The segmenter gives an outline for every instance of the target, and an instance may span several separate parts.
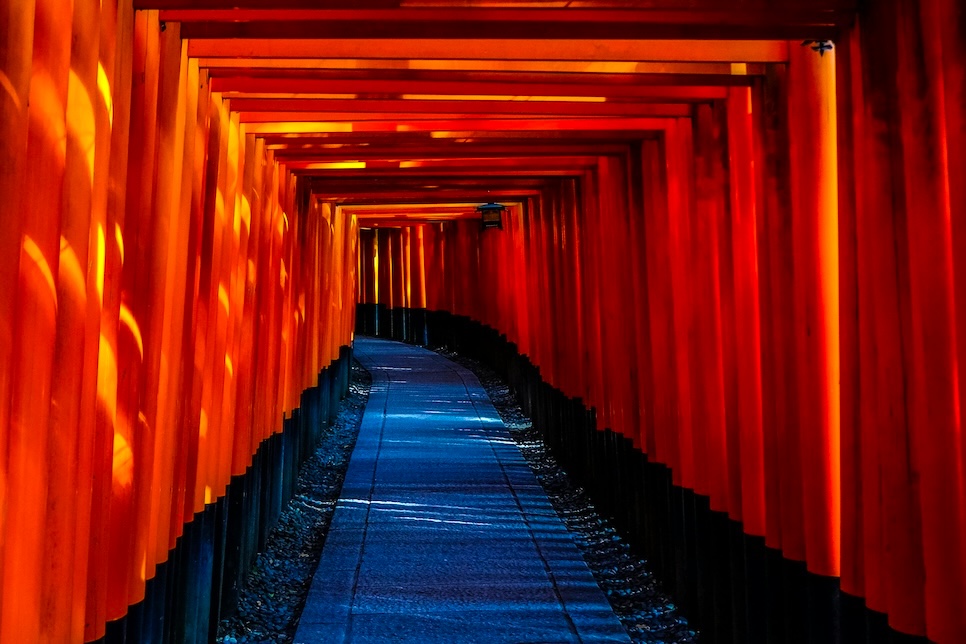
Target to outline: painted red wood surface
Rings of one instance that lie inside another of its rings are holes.
[[[293,208],[294,178],[275,162],[273,153],[246,135],[236,113],[208,89],[207,77],[187,55],[176,24],[160,29],[157,12],[133,13],[129,5],[80,1],[72,3],[16,3],[16,12],[3,20],[3,79],[15,92],[3,92],[3,194],[18,195],[17,216],[3,219],[3,364],[1,411],[4,431],[0,563],[0,636],[3,640],[76,642],[102,637],[107,620],[124,617],[194,514],[223,493],[232,473],[243,472],[262,440],[281,428],[281,417],[351,338],[353,309],[328,303],[355,301],[355,272],[344,269],[355,248],[349,238],[355,224],[338,224],[335,234],[316,220],[295,229],[284,223],[308,215]],[[311,313],[296,321],[275,316],[274,305],[294,293],[303,295]],[[320,275],[331,278],[323,303]],[[288,379],[288,391],[275,383]]]
[[[964,150],[966,146],[966,40],[962,2],[894,0],[863,4],[831,3],[838,10],[817,21],[806,2],[747,13],[661,12],[680,33],[703,33],[703,40],[570,42],[473,39],[462,50],[486,61],[453,61],[447,40],[400,39],[397,24],[376,40],[254,38],[298,26],[274,13],[233,14],[214,1],[201,14],[174,2],[150,3],[30,0],[4,3],[0,24],[0,193],[10,200],[0,227],[0,546],[0,641],[95,640],[136,602],[191,518],[217,500],[352,336],[355,302],[460,313],[504,332],[555,387],[596,410],[598,427],[624,435],[682,484],[814,573],[834,577],[898,630],[946,643],[966,640],[966,442],[962,430],[966,318]],[[483,230],[469,217],[430,223],[418,200],[446,200],[498,200],[508,205],[502,230]],[[396,203],[396,219],[360,229],[351,201]],[[425,34],[469,33],[465,6],[418,26]],[[809,27],[838,38],[824,57],[790,39]],[[488,20],[514,29],[544,14],[531,6],[516,24],[509,9],[483,9]],[[760,37],[750,41],[713,41],[716,19]],[[574,29],[575,13],[552,9],[558,35]],[[336,17],[357,32],[366,10],[349,9]],[[596,26],[623,24],[610,9],[595,9]],[[305,92],[362,94],[357,98],[302,96]],[[273,89],[296,96],[253,96]]]
[[[426,234],[427,291],[454,293],[454,301],[430,296],[427,305],[477,319],[506,333],[558,388],[597,409],[598,426],[626,434],[657,461],[670,465],[675,482],[693,489],[791,559],[824,576],[842,576],[843,590],[863,597],[898,630],[949,642],[961,637],[961,615],[951,606],[962,593],[963,468],[956,328],[960,185],[951,178],[961,159],[949,142],[962,134],[962,107],[948,97],[962,95],[963,69],[945,61],[962,53],[952,43],[946,5],[917,8],[898,2],[867,17],[837,52],[822,57],[795,45],[787,65],[772,65],[751,86],[730,88],[727,100],[695,107],[692,118],[669,121],[656,142],[642,144],[639,156],[602,156],[577,182],[579,198],[571,199],[550,181],[519,222],[482,236],[472,222],[450,224],[444,239],[461,251],[440,256]],[[862,62],[880,39],[905,38],[899,58],[874,70]],[[517,280],[481,271],[495,254]],[[897,166],[894,149],[907,151]]]

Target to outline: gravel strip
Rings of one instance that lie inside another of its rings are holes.
[[[295,498],[283,512],[278,525],[271,533],[265,553],[259,553],[245,588],[241,591],[236,615],[219,623],[218,644],[279,644],[292,642],[311,581],[319,561],[326,534],[359,429],[371,382],[368,372],[354,360],[349,395],[343,402],[337,419],[324,436],[318,449],[301,470]],[[559,516],[567,525],[592,572],[633,642],[655,644],[691,644],[699,641],[698,636],[659,586],[644,560],[638,558],[609,522],[598,514],[585,491],[574,483],[558,465],[520,408],[508,385],[490,370],[476,362],[443,349],[436,351],[468,368],[477,375],[526,460],[530,464]]]
[[[439,353],[473,371],[480,380],[518,447],[543,487],[557,513],[570,531],[587,564],[634,643],[655,644],[687,644],[699,642],[698,633],[692,629],[677,607],[661,589],[645,561],[637,556],[608,520],[599,515],[587,493],[569,478],[546,447],[538,431],[533,428],[531,420],[523,413],[510,387],[491,370],[477,362],[447,350],[435,349]]]
[[[279,644],[293,641],[311,582],[319,561],[330,521],[340,492],[368,397],[371,380],[368,372],[357,362],[352,362],[349,395],[342,401],[337,418],[325,432],[316,451],[301,468],[295,496],[282,513],[278,524],[270,534],[265,551],[258,554],[245,587],[241,590],[235,615],[220,622],[217,641],[222,644]]]

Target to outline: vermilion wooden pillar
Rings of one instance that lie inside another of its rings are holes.
[[[644,219],[648,214],[645,210],[642,183],[642,155],[640,146],[630,146],[625,157],[626,173],[624,182],[627,207],[627,242],[629,250],[628,259],[631,267],[628,277],[628,287],[631,294],[630,303],[633,313],[634,354],[629,358],[635,366],[634,398],[637,404],[629,411],[628,422],[633,446],[645,454],[649,453],[646,438],[648,432],[650,408],[653,402],[649,397],[648,388],[651,368],[649,353],[649,327],[645,262],[642,251],[646,249],[646,239],[644,235]]]
[[[261,370],[256,375],[259,391],[272,391],[278,382],[278,372],[279,312],[281,299],[278,294],[284,283],[279,265],[281,248],[285,227],[279,207],[278,197],[279,169],[272,156],[268,152],[263,181],[263,193],[266,197],[262,206],[263,213],[261,224],[264,228],[264,254],[260,259],[259,274],[265,289],[259,294],[261,310],[259,329],[266,339],[263,346],[259,347]],[[258,432],[252,439],[260,442],[276,428],[277,396],[261,396],[255,400],[259,421]],[[191,479],[189,472],[189,488]]]
[[[23,184],[28,140],[29,92],[33,58],[35,2],[28,0],[7,9],[0,20],[0,73],[7,81],[7,89],[0,93],[0,194],[15,195]],[[19,281],[20,256],[23,239],[22,220],[18,217],[6,218],[0,233],[0,283],[15,284]],[[0,502],[0,537],[4,542],[0,547],[0,618],[4,615],[3,583],[9,550],[6,539],[10,498],[9,451],[6,441],[0,441],[0,462],[4,469]],[[7,296],[0,299],[0,364],[12,365],[18,309],[16,297]],[[11,419],[11,402],[10,398],[13,375],[12,369],[1,369],[0,374],[0,427],[9,427]]]
[[[676,119],[667,131],[666,148],[668,196],[668,234],[667,239],[669,258],[670,298],[672,329],[674,392],[672,398],[676,403],[673,409],[669,435],[677,444],[678,461],[671,464],[674,484],[694,490],[698,477],[703,477],[707,472],[695,472],[695,442],[693,410],[694,396],[691,385],[690,330],[694,320],[694,304],[691,299],[689,279],[693,188],[693,149],[692,126],[690,120]]]
[[[543,286],[543,309],[546,313],[546,319],[554,321],[556,326],[564,307],[565,294],[562,283],[560,255],[560,222],[562,205],[559,181],[554,181],[545,192],[541,214],[542,233],[539,239],[540,247],[541,266],[537,268],[539,281]],[[541,373],[559,383],[564,370],[564,360],[557,349],[562,333],[558,327],[552,331],[543,335],[544,345],[540,363]]]
[[[961,374],[966,362],[966,272],[966,221],[963,216],[966,211],[966,182],[954,180],[966,174],[966,7],[955,0],[941,0],[924,8],[924,22],[932,37],[926,40],[925,45],[930,53],[929,64],[943,70],[943,84],[947,169],[954,265],[954,280],[956,311],[957,362]],[[966,444],[961,431],[960,438],[961,488],[966,490]],[[958,381],[958,396],[960,407],[966,399],[966,378],[960,377]],[[960,520],[966,535],[966,508],[961,507]],[[941,60],[936,59],[937,46],[942,56]]]
[[[88,426],[81,426],[82,407],[89,408],[81,393],[93,402],[96,389],[84,380],[85,356],[89,355],[87,341],[96,341],[87,332],[87,322],[93,320],[96,330],[97,314],[88,307],[88,297],[97,298],[94,289],[87,291],[93,190],[92,174],[85,150],[95,144],[97,122],[93,106],[87,98],[96,88],[99,7],[83,2],[74,3],[72,30],[75,45],[71,53],[71,76],[67,85],[67,103],[63,107],[67,115],[67,139],[60,230],[60,257],[57,275],[57,340],[54,350],[55,371],[52,380],[48,433],[49,451],[47,462],[49,484],[46,501],[43,584],[41,600],[43,635],[53,640],[68,641],[71,636],[71,620],[61,618],[73,614],[75,600],[83,606],[84,596],[74,597],[74,566],[77,560],[75,534],[79,495],[76,490],[87,482],[79,479],[79,457],[89,442]]]
[[[258,266],[260,256],[264,250],[263,226],[261,222],[263,215],[258,203],[260,192],[255,188],[261,174],[256,166],[264,154],[264,144],[257,145],[253,137],[246,136],[243,185],[240,206],[242,210],[240,220],[241,232],[247,236],[247,250],[236,267],[237,275],[236,297],[241,299],[242,318],[240,324],[236,363],[238,404],[232,422],[236,429],[232,447],[231,470],[232,477],[243,475],[257,446],[255,439],[254,406],[248,402],[253,398],[257,370],[255,337],[257,312],[255,298],[261,283],[257,278],[254,267]]]
[[[581,308],[583,290],[579,259],[583,241],[580,234],[580,213],[576,180],[568,179],[562,187],[563,197],[561,219],[561,249],[560,270],[564,279],[562,287],[564,291],[564,307],[562,324],[563,336],[560,340],[566,346],[582,347],[585,341]],[[580,398],[584,391],[580,352],[564,351],[566,355],[567,386],[563,393],[575,398]]]
[[[728,512],[728,444],[726,432],[723,373],[720,246],[719,239],[724,227],[727,207],[727,176],[725,170],[726,150],[723,143],[723,104],[696,106],[694,119],[695,175],[695,200],[691,223],[691,248],[692,286],[690,293],[695,311],[695,340],[689,366],[694,394],[694,424],[697,437],[695,448],[696,470],[704,473],[696,482],[695,491],[710,498],[712,511]]]
[[[391,262],[393,241],[388,230],[384,229],[377,230],[377,253],[378,261],[377,278],[378,282],[377,291],[378,303],[390,308],[393,306],[392,273],[393,268]],[[381,327],[380,332],[386,332]]]
[[[412,308],[419,310],[414,320],[413,339],[417,344],[425,344],[429,341],[426,332],[427,286],[427,271],[426,233],[428,226],[420,225],[414,228],[412,232],[412,292]]]
[[[199,423],[202,379],[201,369],[196,359],[197,351],[201,350],[200,309],[204,301],[202,287],[202,247],[204,239],[204,183],[207,166],[205,162],[210,136],[208,116],[209,91],[206,74],[198,73],[199,92],[193,120],[189,116],[195,141],[190,181],[190,203],[191,222],[188,234],[186,295],[193,304],[184,317],[184,353],[191,358],[186,363],[183,417],[186,435],[181,447],[185,460],[184,488],[180,521],[185,522],[193,516],[198,502],[200,445],[197,428]],[[268,253],[257,267],[260,274],[268,273],[271,257]],[[273,233],[270,224],[266,224],[263,232],[270,246]],[[264,355],[268,356],[268,346],[263,348]],[[268,326],[268,315],[263,323]]]
[[[360,234],[360,245],[359,254],[360,302],[374,305],[377,301],[376,290],[377,280],[375,272],[376,268],[376,239],[377,235],[375,229],[361,229]]]
[[[439,310],[439,296],[440,280],[437,276],[439,261],[439,252],[438,237],[439,227],[435,224],[428,224],[422,227],[422,242],[424,263],[423,268],[425,280],[424,284],[425,298],[425,307],[431,311]]]
[[[441,275],[449,274],[457,264],[455,249],[455,239],[454,234],[457,228],[456,223],[444,223],[440,225],[438,240],[439,245],[440,261],[439,267]],[[444,286],[441,290],[440,309],[455,312],[454,286],[456,281],[455,279],[442,280]]]
[[[392,229],[388,231],[391,249],[387,259],[390,263],[391,297],[390,303],[392,326],[392,338],[398,340],[404,339],[405,309],[408,303],[406,295],[407,289],[406,277],[405,244],[405,233],[403,229]]]
[[[581,205],[583,217],[580,222],[581,250],[580,267],[582,278],[582,300],[580,304],[583,316],[584,342],[583,370],[585,374],[585,391],[583,398],[587,407],[597,409],[597,427],[601,429],[609,426],[606,407],[604,403],[601,331],[602,327],[601,319],[600,264],[599,256],[600,246],[598,239],[600,234],[600,223],[596,201],[596,191],[599,186],[593,173],[585,172],[581,178]],[[530,324],[539,319],[535,310]]]
[[[838,177],[840,321],[839,328],[840,343],[841,397],[840,425],[842,522],[840,537],[841,544],[840,589],[852,596],[863,595],[864,557],[860,556],[862,545],[862,467],[860,424],[860,403],[858,303],[858,281],[856,222],[856,174],[854,150],[856,122],[853,105],[853,79],[857,71],[857,35],[854,31],[848,38],[837,44],[836,57],[836,96],[838,140]],[[853,626],[845,616],[843,629],[846,633]]]
[[[633,358],[636,354],[635,332],[636,327],[635,308],[627,301],[633,296],[631,274],[636,269],[635,260],[636,254],[630,243],[626,168],[622,159],[615,156],[598,157],[598,187],[599,215],[593,223],[599,226],[599,277],[601,341],[602,385],[609,424],[602,425],[630,438],[637,425],[629,424],[628,417],[635,416],[638,403],[636,397],[638,370]],[[616,373],[622,374],[622,378],[613,378]]]
[[[921,515],[920,500],[910,484],[912,476],[908,457],[909,433],[907,422],[908,402],[903,364],[901,294],[897,281],[906,269],[897,253],[897,215],[904,217],[890,188],[901,189],[901,178],[895,175],[890,158],[899,141],[889,124],[897,110],[895,94],[895,47],[891,46],[886,58],[873,65],[865,62],[876,46],[866,39],[895,41],[895,25],[888,26],[881,13],[860,23],[860,48],[852,53],[863,66],[852,82],[857,85],[852,103],[857,112],[855,166],[857,185],[856,209],[860,359],[860,414],[862,469],[863,550],[855,555],[865,557],[864,592],[868,607],[892,615],[893,623],[906,631],[925,632]],[[887,490],[892,502],[883,505],[879,496],[882,489]]]
[[[794,367],[792,280],[792,260],[793,254],[788,176],[786,117],[787,111],[786,79],[784,69],[773,65],[765,78],[760,112],[763,208],[758,228],[760,291],[762,298],[762,398],[766,403],[763,410],[765,443],[767,544],[783,551],[786,557],[798,561],[805,561],[804,542],[801,522],[802,514],[801,468],[798,452],[799,421],[797,403],[797,373]]]
[[[128,163],[128,145],[130,133],[134,24],[133,9],[124,2],[117,6],[117,43],[103,42],[102,51],[113,51],[116,44],[115,65],[106,67],[112,81],[113,119],[111,133],[109,175],[104,233],[103,290],[98,355],[96,424],[93,448],[90,555],[88,570],[85,639],[93,639],[103,635],[107,606],[107,569],[109,565],[110,537],[109,509],[112,497],[113,432],[117,416],[117,390],[118,374],[116,363],[121,291],[121,270],[123,251],[123,223],[125,218]]]
[[[734,472],[741,488],[740,513],[735,518],[741,520],[746,534],[765,536],[764,453],[762,430],[761,371],[761,340],[759,310],[758,257],[756,238],[758,185],[756,181],[753,106],[750,88],[731,88],[727,103],[727,127],[731,198],[730,217],[734,311],[733,340],[726,340],[734,349],[734,363],[732,367],[737,391],[737,432],[740,443],[740,471]]]
[[[33,57],[35,6],[33,1],[26,1],[9,8],[0,19],[0,72],[7,80],[7,89],[0,94],[0,194],[16,196],[23,184],[28,144],[29,91]],[[0,463],[3,467],[0,497],[0,539],[4,540],[0,548],[0,619],[5,614],[3,593],[10,550],[6,536],[9,530],[19,529],[8,520],[12,480],[9,468],[10,451],[6,441],[0,441]],[[23,221],[18,217],[9,217],[0,231],[0,282],[11,285],[19,282],[20,257],[23,240]],[[18,314],[17,297],[8,295],[0,299],[0,364],[12,365],[15,349],[16,322]],[[0,374],[0,427],[9,427],[11,420],[11,389],[13,382],[13,369],[1,369]]]
[[[535,259],[534,250],[534,237],[536,228],[535,219],[540,199],[534,198],[530,202],[526,211],[521,219],[520,234],[518,239],[520,264],[527,294],[527,323],[523,326],[520,348],[521,352],[533,361],[537,351],[536,336],[533,321],[540,314],[538,301],[539,292],[533,267]]]
[[[47,426],[50,419],[50,401],[57,326],[57,277],[59,272],[60,234],[66,136],[65,106],[67,102],[72,12],[49,2],[39,2],[34,27],[29,105],[29,125],[13,114],[14,121],[26,126],[26,155],[15,154],[14,159],[23,162],[22,183],[8,193],[18,199],[12,209],[22,220],[19,230],[15,227],[7,249],[19,256],[19,277],[11,272],[5,298],[15,300],[12,333],[9,337],[10,400],[6,460],[7,505],[2,587],[3,597],[0,639],[28,641],[45,627],[42,621],[43,576],[36,572],[43,569],[44,542],[38,536],[44,534],[50,460]],[[17,26],[24,41],[12,42],[11,46],[30,46],[25,23]],[[20,133],[13,133],[13,145],[19,150]],[[13,268],[11,260],[5,260],[7,271]],[[14,65],[15,79],[23,72]]]
[[[107,223],[112,151],[112,129],[114,117],[122,121],[123,106],[118,105],[116,115],[105,100],[93,101],[94,139],[94,165],[91,180],[91,213],[87,237],[89,261],[87,275],[87,301],[81,395],[77,436],[77,508],[73,531],[74,548],[72,602],[70,613],[69,640],[82,641],[85,633],[85,616],[88,599],[89,561],[91,546],[102,525],[92,521],[94,497],[100,492],[97,482],[103,479],[96,462],[107,450],[97,421],[100,398],[98,367],[102,336],[101,325],[105,295],[107,248],[109,244]],[[86,8],[95,14],[87,19],[91,28],[97,23],[97,52],[85,61],[86,73],[80,74],[89,97],[96,93],[99,66],[105,69],[107,77],[116,83],[116,52],[119,34],[125,29],[118,29],[117,19],[119,8],[107,2],[105,6]],[[112,92],[117,89],[112,83]]]
[[[668,146],[676,144],[673,136],[669,133],[643,149],[644,216],[645,254],[649,324],[649,344],[647,348],[651,359],[651,372],[648,380],[650,389],[644,401],[651,400],[652,437],[648,452],[659,462],[674,468],[679,461],[679,448],[673,437],[678,421],[677,415],[676,362],[674,358],[672,288],[670,277],[670,247],[669,208],[671,181],[669,174],[669,162],[665,157]]]
[[[554,319],[559,321],[568,315],[568,310],[572,303],[572,292],[568,285],[567,272],[571,267],[566,259],[566,236],[568,232],[566,225],[566,181],[557,181],[550,193],[548,214],[547,259],[549,294],[549,304]],[[550,337],[551,351],[550,361],[551,372],[561,390],[566,387],[572,368],[562,349],[567,338],[572,338],[572,329],[566,324],[559,324]]]
[[[835,578],[839,573],[840,496],[839,311],[837,158],[836,153],[835,65],[834,51],[821,55],[796,43],[790,50],[788,91],[792,234],[794,238],[794,332],[798,378],[799,415],[801,420],[800,451],[803,494],[805,548],[809,571]]]
[[[514,267],[517,278],[515,287],[522,309],[516,312],[518,335],[517,340],[520,352],[532,359],[535,354],[536,348],[533,331],[530,322],[537,313],[538,294],[535,290],[536,280],[535,275],[532,271],[534,258],[531,254],[535,224],[535,217],[539,202],[539,198],[532,198],[510,223],[510,232],[513,242]]]
[[[188,214],[182,210],[181,196],[185,140],[185,85],[187,77],[187,58],[183,54],[179,25],[159,35],[160,60],[157,177],[152,206],[154,249],[152,260],[152,290],[155,302],[144,325],[144,334],[151,334],[145,350],[144,373],[145,388],[141,398],[141,410],[154,434],[149,503],[146,508],[148,531],[145,548],[145,580],[154,577],[155,564],[166,559],[169,546],[170,519],[174,443],[180,432],[180,426],[172,412],[182,397],[177,389],[177,380],[180,374],[178,355],[182,341],[187,255]]]
[[[400,280],[401,286],[401,294],[402,306],[407,309],[411,307],[412,301],[411,295],[412,287],[411,254],[411,235],[412,229],[409,227],[405,227],[399,230],[400,236],[400,245],[398,258],[402,275]]]
[[[904,341],[911,442],[908,448],[918,475],[922,517],[927,635],[939,641],[966,640],[966,616],[961,598],[966,597],[966,552],[963,516],[966,493],[963,484],[963,451],[953,447],[963,442],[959,393],[960,366],[956,361],[957,338],[956,331],[950,199],[949,185],[961,179],[949,173],[947,149],[942,53],[937,45],[942,42],[939,16],[932,13],[933,3],[885,2],[882,8],[896,25],[897,68],[895,77],[899,114],[898,120],[901,156],[901,192],[894,193],[898,201],[904,197],[905,213],[901,204],[895,209],[900,226],[898,242],[908,244],[908,299],[904,299]],[[866,32],[873,46],[879,34]]]

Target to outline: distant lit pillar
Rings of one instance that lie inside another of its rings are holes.
[[[391,332],[391,326],[389,320],[389,310],[392,306],[391,261],[391,238],[387,229],[376,229],[376,269],[377,319],[376,335],[383,337]]]

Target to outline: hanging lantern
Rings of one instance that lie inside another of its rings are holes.
[[[506,209],[506,206],[496,203],[488,203],[478,206],[476,210],[481,214],[481,225],[482,229],[493,228],[497,228],[502,229],[502,222],[503,214]]]

